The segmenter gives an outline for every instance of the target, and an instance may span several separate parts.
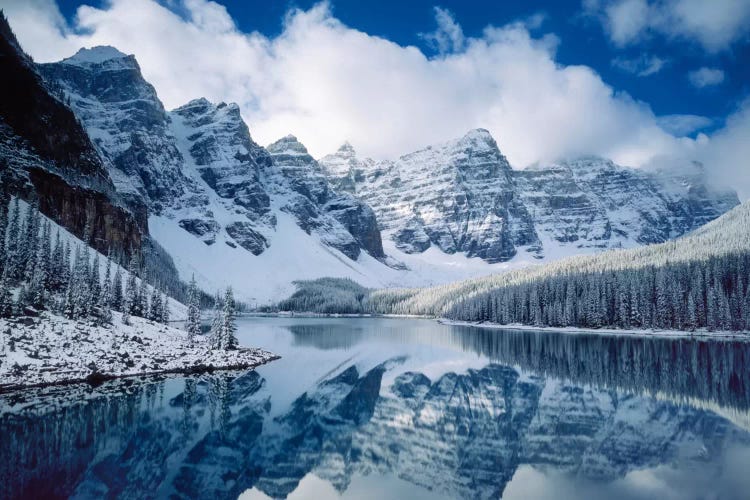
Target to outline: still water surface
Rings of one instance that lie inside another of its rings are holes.
[[[283,358],[253,372],[112,382],[95,389],[77,385],[0,399],[0,498],[313,498],[548,498],[562,499],[609,498],[750,498],[750,343],[490,330],[437,324],[433,321],[404,319],[248,318],[239,321],[239,341],[279,353]]]

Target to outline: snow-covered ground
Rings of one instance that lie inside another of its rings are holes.
[[[44,312],[38,317],[23,317],[12,319],[0,319],[0,392],[23,387],[82,381],[100,381],[108,378],[161,373],[197,372],[215,369],[241,369],[252,368],[278,358],[274,354],[260,349],[245,348],[229,351],[209,349],[207,339],[198,335],[191,344],[184,331],[137,317],[131,317],[129,325],[122,324],[121,314],[114,312],[112,325],[97,326],[90,322],[68,320],[63,317]]]

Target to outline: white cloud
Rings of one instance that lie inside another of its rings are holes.
[[[699,69],[688,73],[688,78],[692,85],[698,88],[717,85],[723,82],[725,78],[725,74],[723,70],[714,68],[703,67]]]
[[[668,62],[667,60],[653,55],[644,54],[641,57],[633,59],[618,57],[612,60],[612,66],[622,70],[626,72],[634,74],[640,77],[650,76],[659,72]]]
[[[534,39],[522,21],[503,27],[487,27],[479,38],[459,38],[460,26],[453,26],[437,11],[439,24],[452,33],[449,52],[430,59],[415,47],[405,47],[348,27],[333,17],[326,3],[305,11],[293,10],[287,16],[281,34],[274,38],[240,32],[224,8],[207,0],[186,0],[178,5],[180,16],[154,0],[112,0],[102,8],[79,7],[74,26],[64,26],[53,2],[1,2],[23,46],[40,61],[53,61],[72,54],[81,46],[112,45],[137,57],[146,78],[153,84],[166,107],[171,109],[201,95],[213,101],[237,101],[255,139],[265,145],[290,132],[298,136],[315,156],[327,155],[348,138],[361,153],[379,158],[396,156],[433,143],[461,136],[472,127],[489,128],[514,167],[576,154],[599,154],[628,165],[638,166],[665,155],[691,155],[707,141],[675,137],[646,105],[610,88],[589,66],[563,66],[554,58],[558,39],[550,34]]]
[[[707,51],[716,52],[726,49],[736,41],[747,37],[750,30],[750,0],[583,0],[584,12],[601,20],[613,43],[619,46],[625,46],[639,42],[645,37],[658,34],[669,39],[695,40]]]
[[[741,199],[745,200],[750,199],[750,140],[750,98],[747,98],[727,120],[725,126],[711,136],[710,141],[700,147],[696,157],[715,173],[717,181],[738,191]]]
[[[441,54],[460,51],[464,48],[465,38],[461,27],[455,20],[452,14],[446,9],[435,7],[434,9],[437,28],[434,32],[420,34],[421,38],[428,42],[436,50]]]

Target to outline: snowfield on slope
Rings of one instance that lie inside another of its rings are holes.
[[[88,321],[74,321],[44,311],[39,317],[23,317],[12,319],[0,319],[0,392],[32,386],[89,381],[99,381],[110,378],[162,373],[200,372],[215,369],[246,369],[253,368],[277,358],[274,354],[260,349],[242,347],[236,350],[210,350],[207,337],[197,336],[191,344],[185,331],[137,317],[131,317],[130,325],[123,324],[121,313],[113,312],[113,324],[98,326]]]

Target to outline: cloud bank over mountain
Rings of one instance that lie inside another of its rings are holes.
[[[338,20],[326,2],[307,11],[290,10],[279,35],[273,38],[240,31],[224,7],[205,0],[184,0],[163,5],[152,0],[112,0],[101,9],[81,6],[71,25],[66,22],[53,0],[3,2],[6,13],[24,48],[39,61],[54,61],[72,55],[80,46],[111,45],[136,56],[146,78],[153,83],[166,106],[172,109],[202,95],[213,101],[237,101],[256,141],[266,144],[292,131],[318,157],[335,150],[347,138],[362,154],[384,159],[459,135],[477,126],[489,129],[515,169],[532,163],[581,154],[600,154],[625,165],[642,166],[664,158],[721,160],[722,164],[710,164],[720,178],[745,167],[733,151],[742,149],[741,137],[750,127],[745,104],[717,135],[726,149],[718,154],[708,136],[679,137],[680,127],[667,127],[648,105],[610,87],[591,67],[558,63],[555,50],[561,41],[554,34],[536,35],[539,30],[520,22],[499,27],[488,26],[478,38],[465,37],[458,23],[447,10],[435,9],[437,30],[427,35],[441,50],[430,58],[417,47],[400,45],[346,26]],[[750,187],[740,187],[742,197],[750,196]]]

